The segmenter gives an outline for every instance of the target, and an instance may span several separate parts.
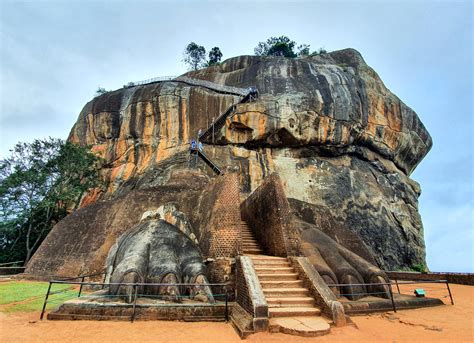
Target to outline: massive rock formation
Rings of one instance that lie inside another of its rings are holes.
[[[420,186],[408,176],[431,148],[431,138],[416,114],[385,87],[375,71],[368,66],[356,50],[347,49],[317,56],[297,58],[243,56],[232,58],[218,65],[186,74],[188,78],[209,81],[216,84],[243,88],[257,86],[260,96],[258,101],[238,104],[222,129],[217,129],[213,138],[206,141],[205,152],[225,170],[239,172],[241,199],[245,197],[258,187],[266,177],[275,172],[279,174],[289,203],[295,216],[315,227],[344,247],[383,269],[405,268],[425,261],[423,229],[417,206]],[[227,194],[216,182],[216,176],[200,161],[200,171],[189,172],[188,146],[190,140],[241,97],[222,89],[182,81],[160,82],[113,91],[95,98],[85,106],[71,132],[69,140],[89,146],[107,161],[102,171],[107,183],[107,190],[91,192],[83,201],[83,208],[65,219],[56,226],[39,249],[26,270],[31,273],[67,274],[79,268],[69,268],[70,264],[80,265],[81,272],[94,271],[104,265],[108,250],[119,236],[137,224],[143,211],[171,202],[178,204],[179,210],[188,216],[201,251],[208,257],[212,249],[206,225],[218,222],[216,209],[228,208],[212,201]],[[308,233],[302,232],[308,242],[319,235]],[[228,274],[229,264],[221,267]]]

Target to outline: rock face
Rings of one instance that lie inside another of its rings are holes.
[[[420,186],[408,177],[432,146],[431,138],[415,112],[388,90],[378,76],[355,50],[348,49],[316,56],[301,58],[242,56],[229,59],[219,65],[186,74],[188,78],[209,81],[216,84],[243,88],[257,86],[260,95],[257,101],[237,105],[225,123],[205,145],[206,154],[225,170],[239,172],[241,199],[249,195],[272,173],[279,173],[290,206],[296,217],[315,227],[353,252],[383,269],[405,268],[425,261],[423,229],[417,206]],[[93,249],[104,249],[92,263],[82,262],[83,270],[91,270],[105,263],[106,252],[120,235],[140,221],[134,213],[128,216],[123,211],[133,211],[131,202],[143,212],[170,202],[177,202],[180,211],[189,217],[201,250],[210,249],[203,224],[219,222],[211,204],[203,200],[204,194],[221,194],[213,184],[217,178],[201,160],[198,164],[201,172],[187,170],[189,141],[232,105],[238,103],[240,96],[216,88],[194,85],[180,81],[169,81],[122,89],[96,97],[85,106],[71,132],[69,140],[89,146],[107,161],[102,172],[109,186],[105,192],[91,192],[83,201],[83,208],[56,226],[30,263],[27,272],[65,273],[66,262],[52,262],[65,252],[54,239],[71,245],[70,238],[64,236],[76,218],[87,220],[92,217],[101,224],[99,229],[90,224],[87,235],[77,237],[83,242],[77,249],[90,249],[89,235],[98,230],[108,238]],[[344,237],[336,237],[331,234],[335,227],[343,227]],[[154,201],[144,197],[137,199],[138,194],[148,194]],[[120,216],[127,224],[118,229]],[[187,192],[185,186],[198,184]],[[308,234],[307,241],[317,236]],[[181,174],[172,174],[180,168]],[[204,209],[211,212],[198,214]]]

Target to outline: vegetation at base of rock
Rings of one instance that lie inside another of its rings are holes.
[[[220,62],[223,55],[219,47],[213,47],[209,53],[209,59],[208,64],[209,66],[214,65]]]
[[[48,282],[39,282],[13,281],[0,284],[0,311],[8,313],[13,312],[25,312],[40,311],[44,302],[44,298],[48,288]],[[77,297],[78,292],[79,291],[70,286],[59,284],[53,284],[50,291],[51,295],[48,301],[47,310],[54,308],[65,301]]]
[[[37,139],[30,143],[17,143],[11,151],[11,155],[0,162],[0,262],[8,262],[21,260],[27,262],[52,227],[69,213],[77,208],[83,195],[88,191],[101,185],[100,169],[101,160],[89,151],[89,147],[82,147],[60,139],[50,138],[48,139]]]

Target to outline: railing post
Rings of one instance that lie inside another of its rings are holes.
[[[42,309],[41,315],[40,316],[40,320],[43,320],[44,313],[46,309],[47,302],[51,288],[52,284],[52,283],[50,280],[47,292],[45,298],[44,303]]]
[[[399,283],[398,285],[398,280],[397,279],[393,280],[395,281],[397,287],[398,293],[398,294],[402,294],[400,292]]]
[[[388,283],[389,287],[390,294],[392,305],[393,311],[396,313],[397,312],[396,307],[393,296],[392,286],[391,283]]]
[[[106,273],[105,271],[103,280],[102,285],[102,289],[106,288],[105,287],[105,283],[107,276],[107,271]]]
[[[137,298],[137,286],[138,285],[134,284],[134,298],[133,309],[131,319],[131,321],[133,324],[135,317],[136,304]]]
[[[85,276],[83,276],[81,280],[81,283],[80,288],[78,294],[78,298],[81,296],[83,285],[85,278]]]
[[[228,293],[226,289],[225,294],[225,321],[228,322]]]
[[[450,289],[448,280],[446,280],[446,284],[449,294],[451,300],[451,304],[454,305],[454,303],[451,291]]]

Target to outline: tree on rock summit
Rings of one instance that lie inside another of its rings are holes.
[[[192,42],[187,45],[183,54],[183,62],[188,65],[191,70],[197,70],[202,67],[206,65],[206,51],[204,47]]]

